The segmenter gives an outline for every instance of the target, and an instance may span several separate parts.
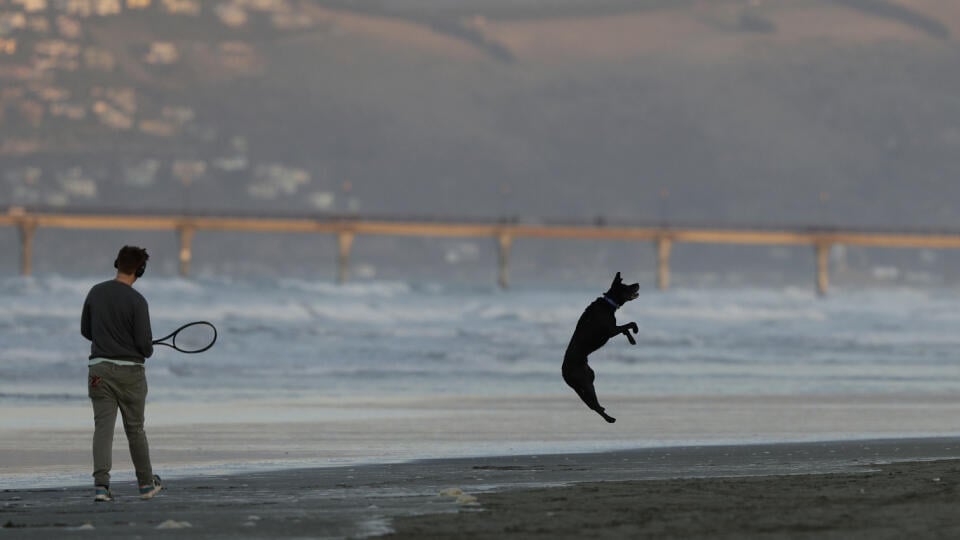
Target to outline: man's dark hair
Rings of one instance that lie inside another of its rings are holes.
[[[124,274],[133,274],[139,277],[142,275],[142,268],[144,269],[149,256],[146,249],[134,246],[125,246],[120,249],[114,264],[114,267]]]

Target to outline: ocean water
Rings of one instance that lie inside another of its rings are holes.
[[[208,320],[219,329],[219,341],[210,351],[191,356],[160,347],[146,363],[150,389],[146,416],[152,454],[166,476],[466,456],[597,451],[658,446],[948,435],[960,434],[960,309],[960,291],[949,289],[838,289],[823,299],[807,288],[646,290],[616,313],[619,323],[638,322],[637,346],[618,336],[591,357],[599,399],[620,421],[608,425],[586,408],[560,378],[564,350],[582,310],[606,287],[499,288],[375,281],[339,286],[325,281],[148,278],[135,284],[149,301],[155,337],[192,320]],[[78,332],[82,303],[89,288],[104,278],[47,276],[0,278],[0,484],[11,486],[59,485],[89,482],[89,449],[92,421],[85,385],[89,344]],[[114,452],[117,474],[131,476],[122,431],[118,428]]]
[[[559,372],[564,350],[581,311],[604,289],[571,288],[500,290],[493,288],[374,282],[340,286],[326,282],[283,279],[273,281],[195,280],[152,278],[135,285],[149,301],[155,337],[164,335],[187,321],[206,320],[217,325],[220,340],[212,350],[194,356],[159,347],[149,361],[150,401],[204,402],[271,397],[391,397],[553,395],[565,391]],[[960,290],[877,290],[835,291],[824,299],[800,288],[777,290],[700,290],[646,291],[617,312],[618,322],[636,321],[640,329],[635,347],[619,336],[591,357],[591,364],[602,378],[596,383],[602,394],[654,396],[697,395],[783,395],[921,393],[959,392]],[[85,400],[85,372],[89,343],[79,335],[80,310],[86,293],[98,278],[31,277],[0,280],[0,403],[43,403]]]

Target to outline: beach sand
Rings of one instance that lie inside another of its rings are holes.
[[[584,483],[568,487],[511,491],[478,496],[477,511],[398,518],[392,525],[397,532],[384,537],[390,539],[459,538],[611,538],[825,538],[848,539],[913,538],[960,538],[960,492],[960,459],[928,462],[914,461],[866,468],[861,472],[838,474],[808,474]]]
[[[597,453],[464,458],[386,464],[273,471],[234,475],[179,478],[169,482],[168,490],[152,501],[138,501],[132,482],[114,483],[114,503],[94,503],[90,486],[29,490],[4,488],[0,494],[0,538],[67,538],[71,537],[132,538],[352,538],[385,535],[394,538],[542,538],[717,537],[938,538],[960,537],[960,491],[960,437],[948,437],[778,444],[671,447]]]

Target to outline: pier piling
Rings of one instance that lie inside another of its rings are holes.
[[[189,273],[192,259],[192,244],[195,232],[195,228],[187,226],[183,226],[177,229],[180,244],[179,257],[179,274],[183,277],[187,277]]]
[[[656,239],[657,259],[657,288],[662,291],[669,288],[671,279],[670,260],[672,249],[672,240],[667,237],[660,237]]]
[[[831,244],[826,242],[818,242],[815,246],[816,253],[817,269],[816,284],[817,292],[821,297],[827,294],[829,286],[829,256],[831,248]]]
[[[497,235],[498,251],[498,283],[501,289],[506,289],[509,287],[509,259],[513,241],[512,235],[502,232]]]
[[[349,265],[351,252],[355,234],[350,231],[341,231],[337,233],[338,247],[338,268],[337,283],[342,284],[347,282],[349,275]]]
[[[21,275],[28,276],[32,274],[33,242],[37,227],[36,223],[27,219],[21,220],[18,227],[21,245]]]

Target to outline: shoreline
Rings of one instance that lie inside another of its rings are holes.
[[[936,489],[955,489],[960,481],[956,460],[960,460],[960,436],[746,445],[713,445],[639,449],[597,453],[501,456],[422,460],[401,463],[271,471],[245,474],[183,478],[167,481],[168,489],[153,501],[138,501],[132,481],[114,482],[113,489],[117,502],[94,504],[90,486],[33,490],[7,489],[0,490],[0,523],[23,538],[43,538],[60,531],[92,528],[100,536],[153,538],[170,532],[158,526],[181,526],[181,537],[366,537],[395,532],[397,538],[460,535],[461,522],[480,509],[488,525],[468,535],[538,537],[537,530],[522,531],[540,512],[544,517],[556,498],[601,505],[598,490],[614,489],[620,503],[594,509],[590,515],[605,516],[599,527],[614,533],[624,510],[652,504],[647,493],[649,486],[659,486],[656,492],[689,500],[689,485],[712,494],[715,507],[756,490],[776,500],[783,485],[794,486],[780,505],[804,504],[806,494],[825,489],[824,477],[880,479],[889,463],[904,469],[895,476],[919,482],[934,463],[942,464]],[[515,513],[500,518],[496,512],[516,507],[529,509],[517,526]],[[729,527],[713,530],[713,535],[736,534]],[[464,497],[440,496],[446,489]],[[925,497],[941,493],[916,491]],[[723,486],[721,494],[709,486]]]
[[[812,396],[610,396],[608,402],[619,422],[609,426],[573,396],[519,397],[352,398],[346,401],[327,397],[212,403],[148,403],[147,429],[153,461],[160,476],[185,477],[209,474],[239,474],[280,469],[397,463],[426,458],[455,458],[480,456],[606,452],[635,448],[814,441],[922,438],[958,435],[955,419],[960,415],[960,402],[947,395]],[[26,406],[6,407],[0,425],[0,484],[9,487],[55,487],[84,484],[89,480],[91,423],[89,404],[49,407]],[[130,477],[132,466],[121,427],[116,428],[114,443],[114,468],[117,480]]]

